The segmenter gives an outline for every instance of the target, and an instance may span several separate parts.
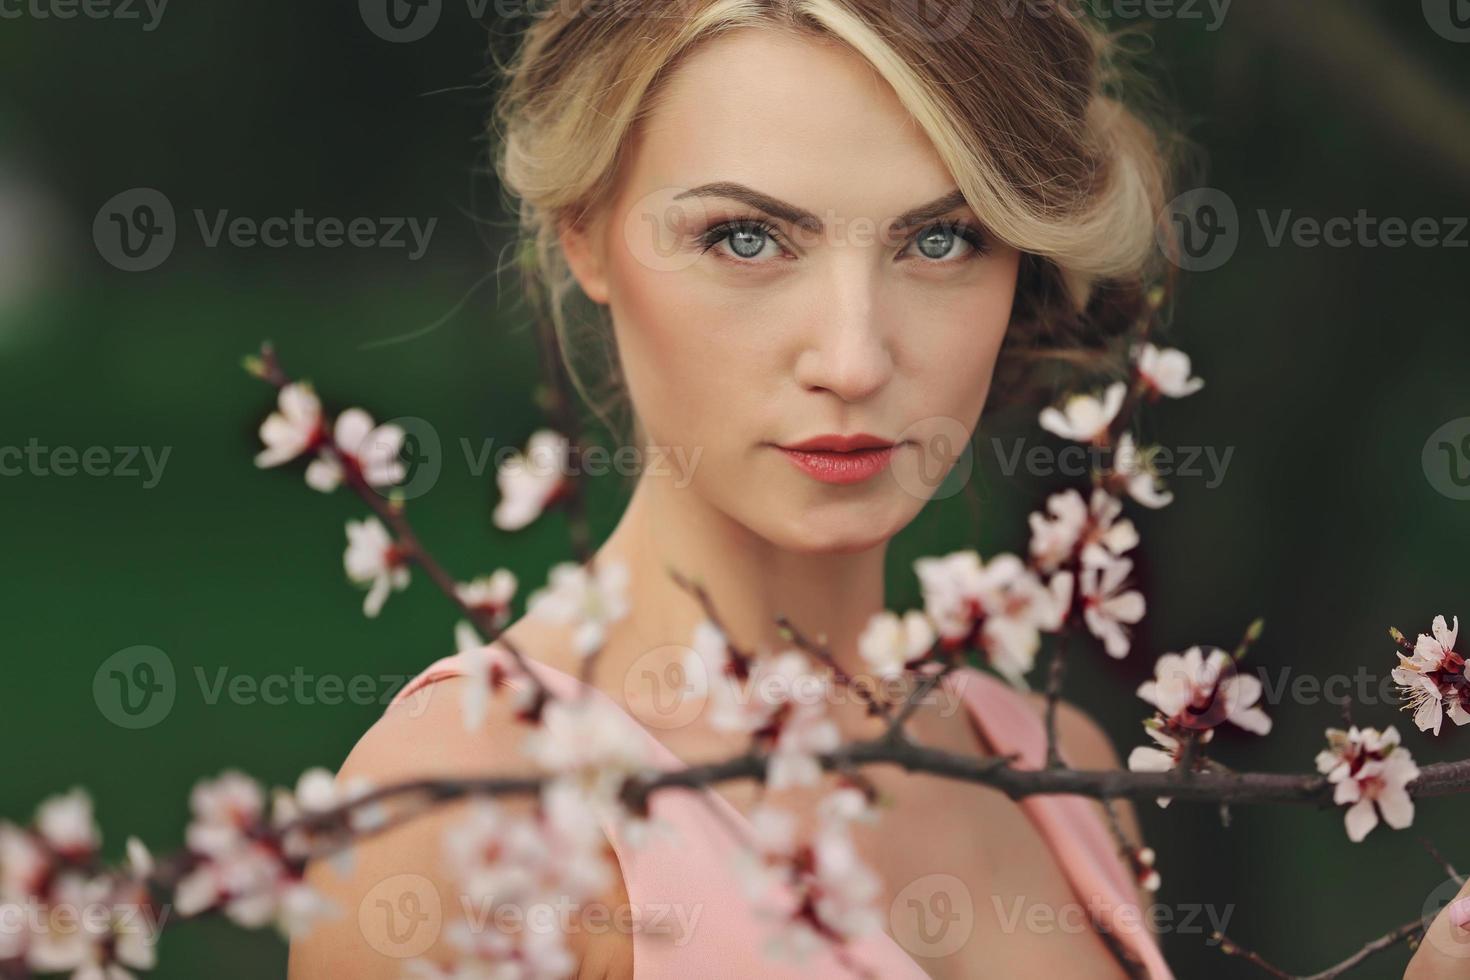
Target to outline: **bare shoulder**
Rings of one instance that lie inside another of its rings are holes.
[[[399,980],[409,959],[421,958],[447,964],[455,952],[448,940],[449,927],[475,910],[462,898],[443,854],[443,835],[468,814],[467,802],[443,805],[357,843],[347,866],[320,860],[307,868],[306,881],[335,904],[340,912],[291,944],[289,972],[290,980],[323,980],[346,976],[361,980]],[[533,776],[535,769],[519,750],[528,728],[515,717],[515,705],[509,691],[501,690],[490,697],[484,722],[471,730],[464,725],[463,699],[472,679],[456,676],[435,681],[391,707],[359,740],[339,770],[339,779],[367,778],[377,787],[417,779],[486,775]],[[568,936],[569,947],[585,968],[604,961],[614,965],[625,951],[631,976],[631,946],[623,952],[599,937]],[[512,812],[529,813],[535,802],[528,798],[502,798],[499,805]],[[615,875],[612,897],[624,892],[621,875]],[[615,968],[601,973],[616,977]]]
[[[1107,769],[1120,767],[1120,758],[1112,741],[1103,728],[1086,711],[1064,699],[1058,699],[1056,713],[1057,734],[1063,753],[1074,768]],[[1024,696],[1038,714],[1044,717],[1047,699],[1043,692],[1029,691]]]
[[[1121,768],[1120,756],[1112,740],[1104,729],[1083,709],[1061,698],[1057,705],[1056,726],[1061,752],[1071,766],[1078,769],[1101,770]],[[1142,843],[1141,830],[1133,803],[1127,800],[1117,800],[1114,804],[1119,820],[1129,840]],[[1047,697],[1041,692],[1027,692],[1025,696],[1039,714],[1045,714]]]

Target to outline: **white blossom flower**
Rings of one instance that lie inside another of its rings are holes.
[[[923,657],[935,643],[936,633],[933,625],[923,611],[909,610],[901,618],[895,613],[886,610],[873,614],[858,639],[858,652],[879,678],[890,678],[898,676],[913,662]]]
[[[1469,723],[1470,683],[1465,671],[1465,658],[1454,649],[1458,636],[1458,617],[1450,627],[1441,614],[1432,623],[1432,634],[1419,634],[1412,656],[1399,655],[1400,666],[1392,670],[1391,675],[1400,686],[1402,695],[1406,701],[1405,710],[1412,710],[1414,723],[1421,730],[1439,735],[1444,715],[1448,714],[1457,726]]]
[[[1133,353],[1139,375],[1151,393],[1174,398],[1183,398],[1196,392],[1204,386],[1204,381],[1197,377],[1191,377],[1191,361],[1188,355],[1178,349],[1161,349],[1150,343],[1134,346]]]
[[[535,520],[555,498],[565,491],[570,444],[567,437],[551,430],[542,429],[530,436],[525,454],[515,453],[498,468],[497,481],[501,498],[494,511],[493,522],[502,530],[515,531],[525,527]]]
[[[615,560],[595,561],[593,571],[572,562],[562,562],[551,568],[547,586],[532,593],[528,600],[527,614],[556,623],[574,625],[573,648],[577,656],[586,657],[600,650],[605,642],[608,626],[625,616],[630,608],[627,592],[629,572],[626,562]]]
[[[729,642],[723,631],[710,619],[704,618],[697,623],[693,632],[690,647],[684,652],[683,663],[686,675],[692,682],[684,687],[684,693],[702,697],[708,694],[707,678],[717,678],[726,672],[730,665]]]
[[[1393,829],[1404,829],[1412,824],[1414,813],[1414,804],[1405,787],[1421,774],[1409,752],[1400,745],[1400,736],[1392,725],[1382,732],[1354,727],[1347,730],[1327,729],[1329,748],[1318,753],[1316,760],[1318,770],[1335,786],[1334,803],[1349,805],[1344,818],[1349,839],[1359,843],[1378,823],[1380,816]]]
[[[984,564],[974,550],[917,559],[914,564],[924,597],[924,609],[944,643],[952,648],[974,641],[987,652],[991,665],[1014,685],[1025,686],[1024,675],[1032,670],[1042,631],[1056,631],[1065,619],[1072,602],[1073,579],[1070,572],[1058,573],[1044,584],[1019,558],[1010,554],[1000,554]]]
[[[456,586],[456,596],[468,608],[490,615],[495,628],[501,628],[509,619],[511,602],[519,585],[515,575],[510,569],[502,568],[487,576],[479,576],[467,583],[461,583]]]
[[[1089,394],[1074,394],[1067,399],[1062,409],[1047,407],[1040,412],[1039,421],[1042,428],[1063,438],[1084,443],[1105,443],[1108,429],[1117,416],[1126,397],[1127,385],[1120,381],[1109,385],[1101,399]]]
[[[332,435],[337,451],[327,450],[307,467],[306,480],[311,487],[323,492],[331,492],[339,486],[344,477],[344,465],[354,467],[368,485],[376,487],[392,486],[403,481],[407,470],[399,458],[405,437],[405,431],[395,424],[374,425],[371,415],[361,408],[350,408],[339,414]]]
[[[1128,770],[1138,772],[1166,772],[1178,768],[1183,761],[1185,743],[1163,722],[1155,718],[1144,722],[1145,731],[1157,745],[1135,747],[1130,753],[1127,762]],[[1199,743],[1207,743],[1213,738],[1214,729],[1206,729],[1195,734]],[[1167,807],[1170,802],[1170,797],[1157,797],[1156,801],[1160,807]]]
[[[1163,488],[1153,464],[1151,454],[1139,450],[1131,432],[1124,432],[1119,438],[1113,461],[1113,468],[1123,482],[1129,496],[1142,505],[1151,509],[1159,509],[1169,505],[1173,499],[1172,493]]]
[[[1131,637],[1127,627],[1140,621],[1145,613],[1145,600],[1140,592],[1125,588],[1125,582],[1132,568],[1132,560],[1125,558],[1116,558],[1100,550],[1091,554],[1080,572],[1080,590],[1082,597],[1084,620],[1092,634],[1103,642],[1106,652],[1114,658],[1126,657],[1131,645]]]
[[[625,775],[642,770],[649,763],[647,735],[619,708],[602,698],[585,697],[577,699],[558,698],[549,702],[544,709],[539,725],[526,736],[522,750],[536,765],[552,774],[574,776],[591,789],[616,791]]]
[[[57,853],[70,860],[81,860],[95,853],[100,844],[100,833],[95,822],[91,797],[84,789],[77,787],[66,793],[48,798],[39,805],[36,814],[36,829],[48,845]]]
[[[294,382],[282,386],[278,394],[277,409],[266,418],[259,429],[259,437],[266,447],[255,456],[255,466],[262,468],[269,468],[289,462],[316,445],[323,435],[320,400],[307,382]]]
[[[1139,543],[1138,532],[1130,519],[1117,520],[1122,511],[1122,503],[1101,488],[1095,488],[1088,503],[1077,490],[1071,489],[1051,496],[1047,501],[1045,513],[1035,512],[1028,516],[1031,529],[1030,553],[1039,568],[1049,573],[1073,561],[1083,552],[1095,561],[1097,548],[1114,557],[1120,557]]]
[[[1227,720],[1240,727],[1259,735],[1269,734],[1273,723],[1257,703],[1264,689],[1259,677],[1235,673],[1233,658],[1223,650],[1213,648],[1207,658],[1200,646],[1187,648],[1184,654],[1166,653],[1157,659],[1154,679],[1141,683],[1137,695],[1154,706],[1172,723],[1187,729],[1211,728]]]
[[[237,770],[227,770],[214,779],[199,781],[191,791],[190,806],[193,818],[186,830],[185,839],[190,849],[205,856],[217,856],[237,847],[264,819],[266,797],[262,788],[254,779]]]
[[[375,516],[358,521],[347,521],[348,546],[344,554],[344,565],[348,579],[357,584],[370,586],[364,601],[363,612],[370,618],[377,616],[391,591],[401,591],[409,586],[410,574],[404,557],[395,544],[389,532]]]
[[[875,815],[860,792],[845,787],[823,797],[816,807],[818,824],[809,841],[798,838],[794,815],[763,804],[751,812],[752,846],[737,853],[737,872],[758,914],[777,926],[765,945],[768,955],[798,963],[830,942],[842,942],[881,930],[883,921],[876,906],[883,887],[880,878],[860,860],[848,827],[855,820],[870,820]]]
[[[286,938],[297,937],[308,931],[317,921],[338,911],[335,904],[306,885],[283,861],[281,851],[260,835],[267,829],[264,792],[256,781],[233,769],[212,780],[200,781],[191,794],[192,820],[186,831],[187,846],[202,859],[177,885],[173,906],[186,918],[219,907],[230,920],[248,929],[272,925]],[[317,809],[334,790],[325,783],[323,772],[307,771],[289,804],[277,804],[282,820],[301,810],[303,800]]]
[[[147,900],[146,893],[135,889],[133,894],[116,894],[113,881],[105,877],[89,877],[70,871],[61,873],[50,889],[49,904],[53,910],[66,909],[68,913],[43,916],[27,938],[26,966],[43,974],[70,971],[74,980],[133,980],[134,976],[126,967],[147,970],[156,966],[156,935],[150,935],[139,906]]]
[[[51,874],[52,858],[40,841],[30,832],[7,822],[0,822],[0,900],[25,900],[37,896]]]

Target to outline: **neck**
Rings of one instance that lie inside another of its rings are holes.
[[[704,587],[729,638],[744,649],[771,651],[792,648],[779,634],[778,617],[785,617],[800,634],[814,641],[824,641],[838,664],[850,673],[864,672],[857,654],[857,638],[873,613],[883,610],[885,542],[860,552],[834,553],[796,552],[776,545],[717,510],[692,489],[673,487],[668,479],[643,475],[619,524],[598,552],[596,561],[621,560],[628,564],[630,614],[612,628],[607,652],[620,662],[601,665],[617,677],[637,658],[662,646],[688,646],[697,623],[706,616],[697,599],[670,576],[670,568]]]

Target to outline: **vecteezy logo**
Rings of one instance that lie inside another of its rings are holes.
[[[1459,500],[1470,500],[1470,417],[1463,417],[1447,422],[1430,435],[1422,450],[1421,461],[1426,477],[1436,491],[1449,498]]]
[[[969,26],[973,17],[972,0],[894,0],[901,24],[920,39],[928,41],[947,41],[957,36]]]
[[[917,421],[906,427],[895,440],[901,444],[895,452],[889,471],[901,489],[918,499],[925,501],[949,498],[963,489],[971,477],[974,466],[974,456],[970,430],[958,420],[943,415]]]
[[[98,709],[107,720],[125,729],[143,729],[157,724],[170,713],[176,697],[175,671],[170,659],[160,648],[144,645],[138,645],[118,651],[107,658],[98,668],[93,678],[93,697]]]
[[[959,950],[969,939],[974,927],[973,898],[964,882],[956,876],[945,874],[931,874],[919,878],[900,891],[891,903],[889,917],[892,934],[908,953],[927,958],[947,957]]]
[[[441,474],[443,462],[442,444],[436,429],[431,423],[421,417],[401,416],[388,420],[387,424],[397,425],[404,431],[404,440],[398,456],[405,468],[405,479],[395,486],[380,488],[379,492],[386,496],[397,496],[406,500],[422,496],[435,486]]]
[[[365,24],[375,35],[386,41],[397,43],[409,43],[422,39],[437,25],[442,12],[442,0],[359,0],[360,13]]]
[[[395,958],[408,958],[420,956],[436,942],[442,927],[441,901],[438,890],[430,880],[421,875],[406,873],[384,879],[366,893],[359,905],[358,914],[359,927],[370,946],[382,954]]]
[[[1457,960],[1470,958],[1470,935],[1464,930],[1451,926],[1438,935],[1433,928],[1427,932],[1425,938],[1440,955]],[[1447,905],[1456,899],[1462,887],[1461,883],[1452,878],[1448,878],[1433,890],[1426,898],[1422,911],[1425,919],[1432,919],[1440,914]]]
[[[172,252],[177,236],[177,226],[174,209],[169,199],[158,190],[140,187],[121,192],[106,202],[99,210],[94,220],[93,235],[95,246],[104,259],[116,268],[129,272],[148,271],[162,264]]]
[[[649,727],[664,729],[680,728],[694,722],[703,711],[709,694],[709,677],[703,661],[691,648],[675,644],[654,648],[639,656],[628,668],[624,681],[624,700],[637,720]]]
[[[1422,0],[1423,9],[1426,20],[1436,33],[1448,40],[1459,43],[1470,43],[1470,0]]]
[[[1241,229],[1238,212],[1232,199],[1222,191],[1212,188],[1199,188],[1180,195],[1165,207],[1155,227],[1156,243],[1163,254],[1178,267],[1187,271],[1210,271],[1220,268],[1232,258],[1239,244]]]

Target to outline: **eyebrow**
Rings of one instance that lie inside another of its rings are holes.
[[[722,197],[740,201],[767,214],[812,232],[821,232],[823,225],[821,219],[811,212],[775,198],[739,183],[729,182],[714,182],[701,185],[676,195],[675,200],[687,197]],[[962,192],[957,189],[937,199],[906,211],[893,220],[892,230],[901,231],[921,226],[967,204]]]

